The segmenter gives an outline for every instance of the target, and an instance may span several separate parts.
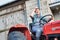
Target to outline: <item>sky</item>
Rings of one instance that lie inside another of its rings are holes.
[[[14,1],[16,0],[0,0],[0,6],[1,6],[10,2]],[[51,0],[51,3],[55,2],[60,1],[60,0]]]
[[[1,6],[10,2],[14,1],[16,0],[0,0],[0,6]]]

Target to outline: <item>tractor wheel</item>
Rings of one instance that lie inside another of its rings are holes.
[[[14,31],[10,33],[9,32],[8,39],[9,40],[26,40],[26,38],[23,33],[22,33],[19,31]]]

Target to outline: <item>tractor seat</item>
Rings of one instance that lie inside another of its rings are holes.
[[[32,29],[33,23],[30,23],[29,26],[30,32],[32,32]]]

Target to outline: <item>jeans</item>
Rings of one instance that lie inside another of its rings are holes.
[[[34,26],[33,24],[32,31],[33,32],[37,33],[36,34],[36,40],[40,40],[41,33],[43,29],[43,28],[39,26],[41,25],[36,24]]]

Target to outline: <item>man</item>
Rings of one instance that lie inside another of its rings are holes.
[[[39,8],[35,8],[31,14],[30,13],[30,17],[33,19],[33,23],[32,32],[35,32],[36,34],[36,40],[40,40],[41,33],[42,31],[42,27],[40,27],[40,19],[42,16],[40,14],[40,9]],[[35,14],[34,15],[34,13],[35,13]]]

